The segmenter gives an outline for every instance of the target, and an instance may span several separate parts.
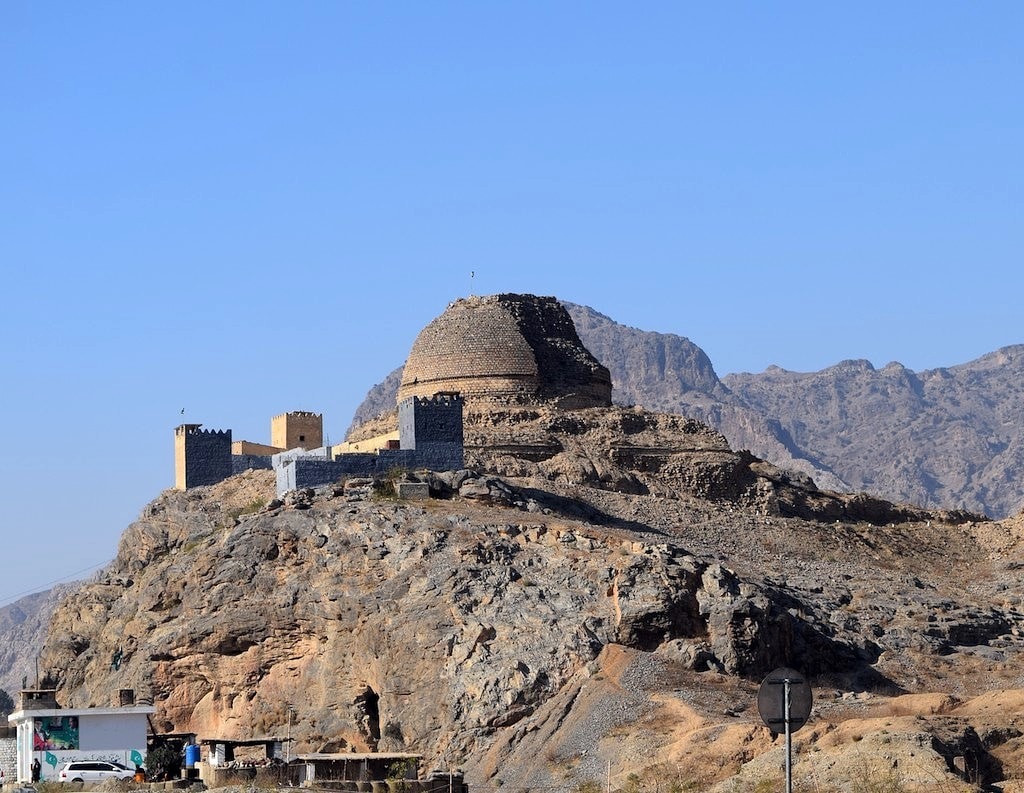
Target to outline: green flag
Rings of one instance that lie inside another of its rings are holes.
[[[131,757],[131,762],[137,766],[142,766],[144,762],[143,756],[141,754],[138,750],[132,750],[130,757]]]
[[[46,763],[55,768],[58,763],[58,760],[56,756],[50,752],[45,752],[44,757]]]

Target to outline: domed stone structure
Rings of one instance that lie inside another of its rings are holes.
[[[489,401],[520,403],[549,402],[568,409],[611,405],[611,380],[609,371],[581,343],[567,310],[553,297],[509,294],[458,299],[419,333],[405,365],[398,395],[399,402],[411,396],[431,396],[439,392],[461,392],[470,408],[474,402]]]

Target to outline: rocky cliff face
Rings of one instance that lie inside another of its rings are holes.
[[[566,307],[584,344],[614,373],[614,401],[621,405],[637,404],[654,411],[675,412],[680,403],[698,394],[726,403],[740,404],[719,379],[708,356],[688,339],[675,335],[644,331],[619,324],[589,307],[566,303]]]
[[[623,776],[657,765],[640,747],[671,745],[663,729],[665,708],[703,725],[730,721],[720,736],[747,735],[741,744],[713,742],[701,759],[720,754],[722,775],[752,747],[770,748],[749,710],[749,687],[774,666],[797,662],[824,687],[896,692],[936,681],[957,663],[967,668],[978,646],[1012,666],[1021,651],[1020,570],[1003,555],[1017,547],[1015,529],[828,492],[728,447],[720,435],[688,419],[627,409],[511,410],[477,417],[467,433],[490,441],[469,452],[479,470],[427,476],[435,498],[418,504],[394,501],[360,479],[275,501],[270,472],[250,472],[209,488],[165,493],[125,532],[114,565],[57,610],[40,662],[67,705],[102,704],[128,686],[157,702],[159,729],[196,731],[204,736],[245,737],[281,732],[294,705],[299,751],[379,748],[423,752],[431,764],[459,763],[477,785],[568,786],[599,776],[608,762]],[[679,746],[662,754],[683,767],[687,750]]]

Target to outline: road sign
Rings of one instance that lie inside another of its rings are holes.
[[[763,681],[758,694],[758,710],[764,723],[776,733],[785,734],[786,772],[785,787],[786,793],[792,793],[792,734],[806,723],[812,707],[812,695],[810,686],[802,674],[793,669],[782,667],[769,674]]]
[[[775,670],[764,679],[759,690],[757,699],[758,711],[764,723],[776,733],[784,733],[786,725],[786,692],[788,687],[789,701],[789,731],[794,732],[800,729],[808,720],[812,707],[812,692],[809,684],[801,673],[790,668],[783,667]]]

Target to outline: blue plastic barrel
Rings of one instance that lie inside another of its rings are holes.
[[[185,762],[186,768],[194,768],[196,764],[200,761],[200,746],[196,744],[188,744],[185,749]]]

